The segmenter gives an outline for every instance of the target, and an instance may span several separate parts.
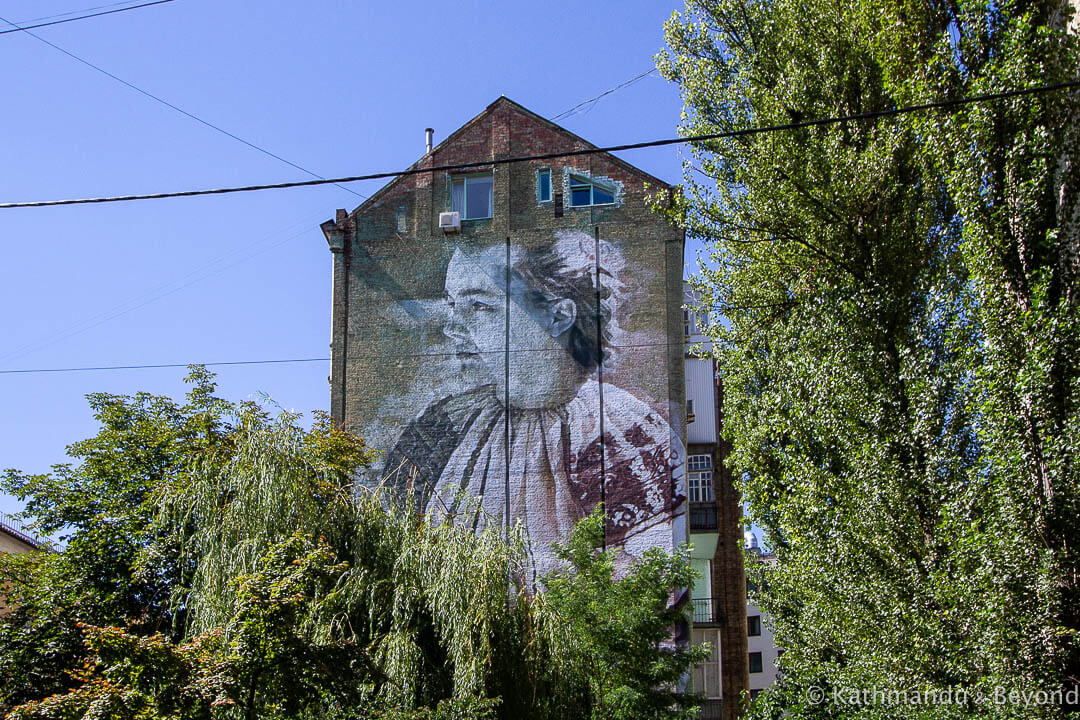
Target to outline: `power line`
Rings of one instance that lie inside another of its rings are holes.
[[[152,2],[148,2],[137,5],[109,10],[90,14],[31,25],[25,25],[21,26],[15,25],[13,29],[5,30],[0,30],[0,35],[18,32],[25,32],[32,29],[56,25],[91,18],[118,13],[141,8],[173,2],[173,0],[153,0]]]
[[[50,15],[20,20],[17,24],[22,25],[42,21],[65,17],[82,13],[87,13],[98,10],[107,8],[111,8],[129,4],[133,0],[124,0],[122,1],[101,5]]]
[[[247,261],[256,256],[270,251],[313,229],[317,223],[318,219],[295,223],[289,227],[260,237],[252,242],[212,258],[191,270],[185,275],[166,283],[162,283],[143,295],[131,298],[117,305],[66,326],[51,334],[39,338],[0,354],[0,361],[10,362],[29,353],[38,351],[57,342],[77,335],[185,289],[203,280]],[[280,233],[290,233],[285,237],[272,243],[267,242]],[[299,232],[292,232],[298,227],[302,227]]]
[[[189,287],[207,277],[234,266],[248,259],[248,256],[214,269],[214,265],[219,265],[227,256],[247,249],[247,246],[208,261],[204,266],[195,269],[181,280],[194,276],[191,280],[178,285],[174,282],[162,284],[146,295],[131,299],[102,312],[71,324],[51,335],[45,336],[0,354],[0,361],[9,361],[51,345],[56,342],[90,330],[120,316],[141,308],[162,298]],[[596,97],[578,104],[570,112],[632,83],[654,71],[650,70],[635,77]],[[31,22],[121,5],[125,3],[114,3],[110,5],[102,6],[26,21]],[[260,245],[258,255],[291,239],[294,235],[267,247],[262,237],[251,245]],[[209,269],[209,272],[202,273],[204,269]]]
[[[635,83],[645,77],[657,71],[654,67],[588,100],[586,100],[563,112],[551,118],[552,121],[558,121],[573,114],[582,107],[594,104],[604,97]]]
[[[269,364],[300,363],[323,361],[328,361],[330,358],[302,358],[300,359],[285,359],[217,362],[203,363],[185,363],[151,364],[116,366],[103,366],[68,368],[9,370],[0,370],[0,374],[58,373],[121,370],[171,368],[185,368],[195,364],[207,367],[214,366],[223,366]]]
[[[367,196],[332,181],[327,181],[323,176],[247,140],[191,113],[149,92],[89,61],[0,16],[1,21],[13,26],[15,30],[3,32],[21,31],[26,34],[100,73],[145,96],[193,120],[276,160],[286,164],[320,181],[319,184],[333,184],[362,199],[367,199]]]
[[[441,165],[334,178],[209,189],[104,197],[26,202],[0,203],[0,209],[106,203],[212,195],[314,186],[392,178],[433,172],[462,170],[530,161],[562,158],[709,141],[838,124],[855,121],[880,119],[929,110],[952,108],[970,104],[1051,92],[1080,86],[1080,81],[1070,81],[1051,85],[933,102],[896,108],[775,125],[746,128],[738,130],[569,151],[536,154],[498,159]]]
[[[246,250],[247,246],[210,260],[206,264],[190,272],[182,280],[195,276],[191,281],[169,288],[176,283],[162,284],[146,295],[126,301],[105,311],[76,322],[52,334],[9,350],[0,354],[0,361],[9,361],[48,346],[60,340],[68,338],[94,328],[120,316],[141,308],[155,301],[191,286],[205,278],[234,266],[247,259],[247,257],[201,274],[203,270],[217,265],[229,255]],[[122,5],[126,3],[114,3],[107,5],[24,21],[32,22]],[[571,111],[630,84],[654,71],[650,70],[592,99],[578,104]],[[294,235],[267,247],[263,237],[251,244],[261,246],[258,255],[291,239]]]
[[[40,368],[0,370],[0,375],[9,374],[35,374],[144,369],[183,368],[197,365],[206,367],[217,366],[301,363],[325,361],[330,361],[329,357],[294,359],[268,359],[237,361],[118,365],[59,368]],[[346,362],[375,359],[388,361],[406,359],[429,358],[446,358],[457,357],[460,353],[456,350],[452,351],[405,353],[392,353],[347,355]],[[502,356],[508,353],[513,355],[530,354],[549,354],[566,352],[565,348],[537,348],[515,348],[484,351],[476,351],[472,354]],[[619,350],[684,346],[693,345],[685,340],[677,342],[660,342],[605,345],[605,349]]]

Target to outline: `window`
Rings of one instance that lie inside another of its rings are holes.
[[[461,176],[453,179],[452,188],[452,210],[460,213],[463,220],[492,218],[493,201],[493,176],[489,174]]]
[[[694,403],[693,399],[688,399],[686,402],[686,413],[688,422],[692,422],[695,415],[694,410]]]
[[[748,624],[748,636],[761,636],[761,625],[760,616],[750,616],[747,618]]]
[[[570,175],[570,184],[571,206],[575,207],[614,204],[615,200],[615,191],[614,187],[601,184],[594,180],[588,180],[578,176]]]
[[[688,469],[691,471],[708,470],[712,470],[712,460],[710,455],[692,455],[688,457]]]
[[[551,169],[547,168],[542,168],[537,173],[537,197],[539,203],[546,203],[552,201]]]
[[[690,502],[713,502],[712,464],[711,455],[690,455],[687,462],[688,471],[688,489]]]
[[[751,652],[749,655],[749,673],[763,673],[762,656],[762,652]]]
[[[711,472],[704,472],[700,473],[691,473],[689,477],[689,495],[690,502],[711,502],[713,499],[713,494],[711,478]]]
[[[683,311],[684,329],[684,336],[688,338],[691,334],[692,327],[691,322],[690,313],[687,309]]]

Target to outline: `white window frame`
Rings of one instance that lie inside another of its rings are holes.
[[[713,484],[712,459],[710,455],[690,455],[687,459],[687,488],[689,502],[712,502],[715,498]]]
[[[615,205],[616,201],[617,188],[600,183],[594,179],[590,179],[576,174],[570,174],[569,188],[570,194],[569,203],[570,207],[589,207]],[[574,201],[574,190],[583,188],[588,186],[589,192],[589,202],[584,204],[576,204]],[[595,191],[597,188],[610,195],[612,200],[599,203],[595,201]]]
[[[553,196],[553,183],[552,172],[550,168],[545,167],[537,170],[536,181],[537,179],[537,199],[539,204],[544,204],[552,202]],[[543,184],[542,180],[545,175],[547,178],[547,198],[543,194]]]
[[[491,219],[493,216],[493,211],[494,199],[493,194],[494,186],[493,173],[488,172],[463,175],[451,176],[451,210],[459,212],[462,220],[474,220]],[[491,178],[492,181],[489,190],[488,214],[484,216],[467,216],[467,208],[469,207],[468,198],[470,181],[482,178]],[[460,209],[454,206],[453,198],[454,192],[454,188],[458,183],[462,183],[462,203]]]
[[[712,483],[712,471],[690,472],[688,478],[689,501],[695,503],[701,503],[712,502],[714,499],[714,495]]]
[[[699,471],[706,470],[711,471],[713,468],[711,455],[705,454],[698,454],[696,455],[689,455],[687,459],[687,469],[691,471]]]

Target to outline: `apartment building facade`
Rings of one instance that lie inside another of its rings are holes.
[[[700,301],[689,284],[684,284],[683,330],[685,349],[688,529],[692,548],[691,562],[702,578],[691,591],[692,617],[691,643],[712,646],[711,656],[692,671],[692,689],[706,696],[702,718],[738,718],[738,704],[724,702],[724,687],[746,687],[752,697],[775,682],[780,651],[776,648],[767,617],[748,599],[744,557],[754,561],[768,561],[770,556],[762,554],[754,533],[742,529],[741,506],[724,463],[726,451],[722,436],[722,385],[711,350],[708,328],[710,320],[697,310]]]
[[[649,208],[648,195],[664,198],[669,186],[507,99],[500,98],[436,146],[429,135],[425,154],[405,175],[397,177],[351,212],[341,210],[322,227],[333,256],[331,416],[340,426],[359,434],[384,455],[368,480],[389,483],[425,512],[479,526],[520,524],[526,535],[533,579],[554,565],[549,544],[565,537],[576,521],[602,502],[607,513],[606,540],[623,567],[650,546],[672,549],[686,539],[682,278],[684,234]]]

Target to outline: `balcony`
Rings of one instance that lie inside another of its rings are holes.
[[[38,539],[27,531],[19,522],[12,517],[4,513],[0,513],[0,530],[2,530],[29,546],[36,549],[43,547],[43,543]]]
[[[693,613],[692,617],[694,625],[712,625],[717,623],[717,598],[698,598],[692,600]]]
[[[691,532],[712,531],[716,531],[718,527],[718,519],[717,508],[715,502],[707,502],[705,503],[691,503],[689,509],[689,524]]]

